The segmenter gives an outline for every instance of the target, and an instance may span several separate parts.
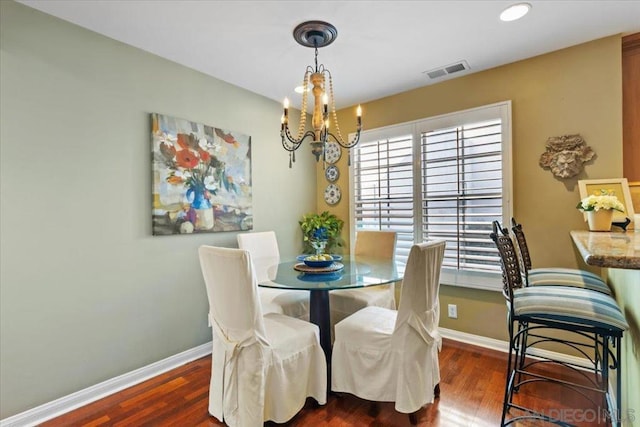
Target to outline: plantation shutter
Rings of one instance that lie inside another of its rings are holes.
[[[501,119],[497,119],[455,126],[422,133],[421,137],[422,171],[422,240],[445,239],[447,243],[443,267],[461,270],[500,271],[499,256],[490,236],[492,220],[503,221],[503,171]]]
[[[396,258],[402,262],[406,261],[410,249],[414,241],[413,168],[413,136],[409,133],[388,138],[372,139],[361,141],[354,151],[354,164],[353,168],[354,184],[354,213],[356,230],[381,230],[397,232],[397,243]]]
[[[493,220],[505,224],[511,219],[511,102],[506,101],[498,103],[400,124],[364,131],[361,136],[361,142],[352,150],[351,183],[351,211],[352,239],[359,230],[389,230],[398,232],[396,260],[405,262],[412,244],[441,238],[447,242],[440,281],[445,284],[501,291],[500,259],[490,236]]]

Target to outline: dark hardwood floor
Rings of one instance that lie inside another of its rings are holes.
[[[42,424],[48,427],[63,426],[224,426],[207,413],[209,383],[211,368],[211,357],[207,356],[113,395],[107,397]],[[456,427],[463,426],[493,427],[499,425],[504,391],[506,363],[506,354],[445,339],[440,356],[441,382],[441,398],[417,412],[418,426]],[[377,411],[372,411],[372,404],[350,395],[330,396],[326,405],[317,406],[309,399],[303,409],[285,426],[315,426],[338,427],[356,426],[379,427],[410,426],[409,417],[394,410],[393,403],[379,403]],[[597,412],[592,403],[583,397],[554,385],[536,384],[520,392],[517,397],[518,401],[530,407],[540,409],[549,408],[557,411],[578,409],[585,410],[583,418],[589,421]],[[604,421],[600,422],[576,422],[580,426],[607,426]],[[524,422],[513,425],[522,426],[544,425],[541,423]]]

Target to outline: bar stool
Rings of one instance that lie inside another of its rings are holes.
[[[519,225],[513,217],[511,218],[512,228],[519,251],[520,265],[525,286],[539,286],[544,285],[576,287],[611,295],[611,290],[601,278],[595,274],[584,270],[564,268],[551,267],[532,269],[532,263],[525,236],[520,223]],[[521,353],[521,358],[519,364],[523,366],[526,352],[526,347]],[[523,334],[523,342],[528,344],[527,334],[526,330]],[[507,231],[505,228],[502,232],[508,235]],[[594,340],[596,339],[593,335],[590,339]],[[497,222],[495,227],[500,228]],[[581,353],[588,358],[587,354]],[[539,339],[544,341],[544,337]]]
[[[603,396],[603,401],[612,416],[613,425],[620,426],[621,390],[620,345],[623,332],[629,327],[616,302],[608,295],[583,288],[557,285],[525,287],[514,245],[506,230],[494,221],[491,236],[500,254],[503,279],[503,293],[506,299],[508,314],[509,350],[506,382],[501,425],[505,426],[526,419],[537,419],[560,425],[571,425],[565,421],[554,418],[514,402],[514,395],[521,387],[542,381],[554,383],[583,394],[588,390],[596,391]],[[526,363],[524,358],[536,344],[549,342],[558,343],[580,351],[591,363],[589,370],[594,378],[587,378],[591,384],[580,384],[537,372],[533,368],[542,363],[556,363],[578,371],[572,364],[537,355],[538,360]],[[614,405],[608,390],[609,369],[616,369],[616,404]],[[559,339],[552,331],[563,331],[576,339]],[[507,414],[512,409],[521,411],[522,415],[513,416],[507,420]],[[610,349],[610,345],[615,348],[615,356]],[[613,406],[617,412],[612,414]]]
[[[611,290],[603,280],[595,274],[585,270],[567,268],[549,267],[532,269],[532,262],[525,235],[522,229],[522,225],[517,223],[515,218],[511,218],[512,228],[519,251],[526,286],[553,285],[559,285],[589,289],[611,295]]]

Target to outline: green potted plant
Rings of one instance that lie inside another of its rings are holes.
[[[334,253],[339,248],[343,246],[341,236],[341,232],[345,221],[340,219],[335,215],[325,211],[320,214],[314,213],[305,214],[299,222],[303,235],[303,253]]]

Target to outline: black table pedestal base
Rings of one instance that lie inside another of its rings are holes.
[[[326,290],[310,290],[310,321],[319,327],[320,339],[320,344],[325,354],[327,366],[327,386],[329,392],[331,388],[331,359],[332,351],[330,314],[329,292]]]

